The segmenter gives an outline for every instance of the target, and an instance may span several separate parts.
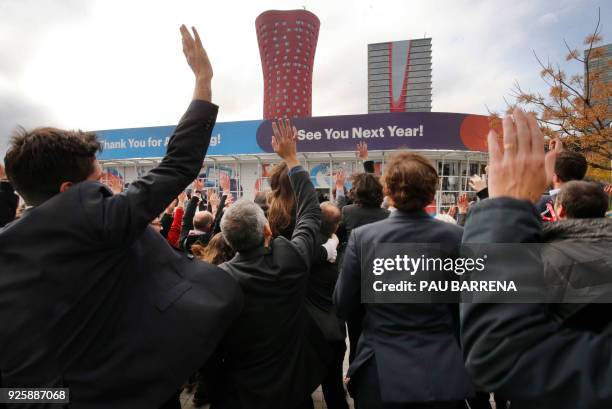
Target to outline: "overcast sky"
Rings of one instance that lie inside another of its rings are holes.
[[[263,81],[254,24],[257,14],[269,9],[292,9],[305,7],[319,17],[321,25],[315,59],[313,81],[313,115],[361,114],[367,112],[367,43],[425,37],[433,37],[433,110],[487,114],[487,108],[504,109],[503,97],[507,96],[515,80],[527,89],[544,90],[532,49],[544,58],[565,63],[564,37],[571,45],[581,48],[583,37],[593,30],[600,6],[605,42],[611,42],[612,1],[607,0],[421,1],[301,1],[115,0],[0,0],[0,153],[2,157],[10,131],[18,124],[27,127],[48,125],[89,130],[175,124],[190,100],[193,78],[182,54],[178,28],[181,23],[198,27],[214,68],[213,99],[220,106],[219,121],[258,119],[262,117]]]

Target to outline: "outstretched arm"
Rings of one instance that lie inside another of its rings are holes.
[[[561,327],[551,319],[544,305],[535,303],[500,304],[492,303],[475,303],[461,305],[461,337],[466,365],[476,383],[486,389],[502,394],[512,400],[531,400],[547,407],[579,407],[583,408],[608,407],[612,406],[612,357],[611,352],[612,336],[608,331],[598,334]],[[513,116],[504,118],[503,148],[499,143],[497,135],[492,130],[488,138],[490,165],[489,191],[491,198],[475,206],[466,225],[463,242],[472,244],[491,243],[532,243],[540,241],[541,225],[533,205],[546,185],[543,138],[534,117],[528,116],[519,109],[515,109]],[[526,272],[505,264],[500,263],[487,270],[495,280],[512,279]],[[521,265],[531,269],[527,274],[542,274],[539,256],[533,255],[530,260],[523,260]]]
[[[291,126],[290,120],[281,120],[277,123],[273,123],[273,133],[272,145],[274,150],[286,163],[289,169],[289,178],[296,197],[296,222],[291,241],[296,245],[307,265],[310,266],[313,258],[316,238],[320,228],[320,209],[315,190],[308,173],[302,168],[297,157],[296,143],[297,139],[297,129]]]
[[[166,155],[160,164],[146,175],[132,183],[127,190],[119,194],[104,198],[103,214],[91,216],[102,218],[100,222],[104,227],[103,237],[109,242],[120,245],[130,241],[139,235],[146,227],[198,174],[208,147],[212,131],[216,118],[218,107],[210,103],[211,93],[212,68],[197,32],[193,27],[193,37],[184,25],[181,29],[184,54],[195,76],[195,84],[192,102],[170,138]]]

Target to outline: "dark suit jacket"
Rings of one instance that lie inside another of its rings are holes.
[[[332,297],[339,273],[337,262],[331,262],[327,261],[327,251],[321,246],[329,239],[321,234],[318,234],[318,245],[315,251],[316,255],[311,270],[308,282],[308,287],[306,301],[306,306],[311,316],[319,327],[327,340],[334,341],[344,341],[346,337],[346,332],[345,323],[338,319]]]
[[[472,392],[471,381],[463,364],[452,304],[380,304],[364,304],[365,312],[361,337],[358,344],[356,355],[349,369],[349,378],[374,355],[376,357],[382,400],[386,402],[406,402],[462,400]],[[442,247],[452,248],[461,242],[462,227],[435,220],[424,211],[410,212],[393,211],[387,219],[355,229],[351,235],[344,259],[344,263],[334,294],[334,298],[339,316],[345,320],[361,308],[361,273],[361,266],[362,246],[372,250],[377,243],[440,243]]]
[[[176,128],[169,143],[166,156],[158,167],[131,184],[125,192],[115,195],[100,182],[82,182],[25,213],[23,217],[0,230],[0,368],[3,387],[70,387],[71,408],[101,408],[150,409],[160,407],[207,358],[241,307],[241,292],[235,280],[219,268],[193,260],[171,249],[166,240],[148,225],[197,175],[207,148],[218,107],[203,101],[194,101]]]
[[[532,409],[562,408],[601,409],[612,407],[612,363],[610,353],[612,327],[610,323],[602,333],[566,328],[548,313],[549,305],[530,303],[513,304],[474,303],[461,305],[461,332],[465,361],[476,382],[487,390],[499,393],[511,400],[513,407]],[[495,243],[537,243],[542,241],[542,226],[539,215],[533,205],[527,202],[506,198],[497,198],[484,201],[474,206],[466,224],[463,242],[470,244]],[[496,280],[511,280],[524,273],[510,263],[497,263],[485,271]],[[538,254],[533,254],[534,260],[522,261],[521,266],[544,267],[540,262]],[[544,275],[542,271],[526,272]]]
[[[240,316],[232,326],[223,342],[223,350],[227,354],[225,359],[231,383],[235,387],[244,408],[271,408],[288,409],[300,406],[321,382],[326,372],[326,352],[327,344],[321,333],[307,313],[304,302],[316,238],[320,225],[320,211],[315,190],[306,171],[290,172],[290,180],[296,195],[297,221],[291,241],[281,236],[272,240],[268,248],[261,247],[247,252],[240,252],[230,261],[220,265],[238,280],[244,293],[244,307]]]
[[[14,189],[9,182],[0,182],[0,227],[2,227],[15,219],[16,212],[18,205],[19,200],[18,196],[14,193]]]
[[[342,207],[342,222],[338,232],[341,243],[346,243],[352,230],[363,225],[373,223],[387,218],[390,214],[389,210],[378,207],[365,207],[359,204],[352,204]]]

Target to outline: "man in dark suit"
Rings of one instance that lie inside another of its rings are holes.
[[[17,209],[19,201],[19,197],[16,195],[12,186],[6,177],[2,164],[0,164],[0,227],[2,227],[15,219]]]
[[[456,305],[437,303],[425,304],[373,303],[364,305],[365,315],[355,357],[349,368],[350,387],[358,409],[394,408],[453,408],[472,393],[471,381],[463,364],[457,329]],[[417,154],[405,152],[394,155],[387,165],[383,177],[386,197],[396,209],[387,219],[354,229],[351,235],[334,295],[338,316],[343,319],[349,318],[362,308],[361,299],[362,274],[361,261],[366,251],[373,250],[378,243],[435,243],[449,252],[461,242],[462,228],[431,218],[424,209],[433,200],[438,184],[438,174],[428,160]]]
[[[283,237],[272,238],[272,232],[261,208],[254,202],[242,199],[226,210],[221,223],[221,228],[226,241],[237,253],[233,259],[221,266],[240,282],[245,298],[244,307],[240,316],[232,325],[222,344],[228,376],[230,392],[224,393],[224,402],[235,396],[240,402],[237,406],[251,409],[264,408],[291,409],[312,406],[310,395],[325,377],[328,347],[325,339],[308,314],[304,305],[308,279],[320,226],[320,211],[316,193],[308,174],[300,165],[296,155],[297,132],[287,121],[274,125],[273,149],[288,165],[290,181],[296,196],[296,223],[290,240]]]
[[[5,160],[9,179],[31,208],[21,218],[0,230],[0,371],[3,387],[70,388],[70,408],[158,408],[174,394],[189,375],[204,363],[241,307],[241,292],[235,281],[222,269],[190,259],[171,249],[167,242],[148,225],[198,174],[209,143],[218,108],[210,103],[212,68],[195,29],[195,40],[182,25],[183,50],[197,79],[192,102],[170,138],[166,156],[159,166],[131,184],[125,192],[115,195],[98,180],[102,171],[94,156],[101,146],[93,134],[45,128],[23,133],[14,139]]]
[[[346,327],[344,322],[337,317],[336,310],[332,300],[333,293],[339,272],[336,260],[336,248],[338,240],[335,234],[341,221],[341,213],[338,207],[330,202],[324,202],[320,204],[321,212],[321,228],[318,238],[319,247],[315,250],[319,253],[313,263],[308,283],[308,288],[306,300],[306,306],[311,316],[319,327],[330,345],[330,349],[332,353],[327,374],[322,383],[322,390],[327,408],[332,409],[348,409],[343,382],[343,364],[346,347],[345,341],[346,335]]]

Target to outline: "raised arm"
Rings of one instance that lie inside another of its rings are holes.
[[[320,209],[315,189],[308,174],[302,167],[297,157],[296,143],[297,139],[297,130],[291,124],[289,120],[280,121],[272,124],[273,132],[272,145],[274,150],[286,163],[289,169],[289,178],[296,197],[296,222],[291,241],[296,245],[306,263],[310,266],[314,253],[316,238],[320,228]]]
[[[211,134],[216,118],[218,107],[210,103],[211,93],[212,68],[197,32],[193,27],[193,38],[185,26],[181,26],[181,31],[184,54],[195,76],[195,87],[191,104],[175,129],[168,143],[166,155],[158,166],[141,178],[130,184],[129,188],[120,194],[107,197],[104,202],[103,216],[104,237],[110,242],[120,245],[138,236],[145,228],[198,174],[210,141]]]
[[[541,407],[579,407],[583,408],[612,407],[612,357],[610,353],[612,336],[609,332],[595,333],[560,327],[550,316],[545,305],[533,303],[504,304],[486,303],[461,305],[461,336],[466,366],[477,384],[488,390],[498,392],[513,401],[529,400],[539,402]],[[470,244],[493,243],[531,243],[540,241],[541,225],[534,204],[545,186],[543,137],[534,118],[517,109],[512,116],[504,119],[503,149],[499,144],[497,136],[492,130],[488,138],[490,165],[489,191],[491,198],[476,205],[467,221],[463,241]],[[526,272],[500,263],[488,269],[487,274],[496,280],[511,279]],[[538,272],[539,258],[523,261],[522,265],[534,269],[533,274],[542,274],[541,268]]]

